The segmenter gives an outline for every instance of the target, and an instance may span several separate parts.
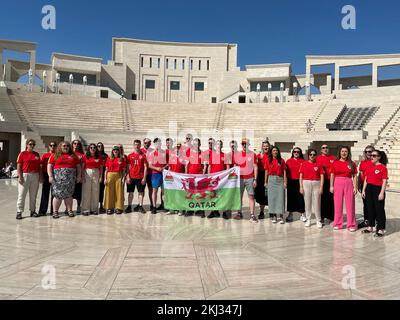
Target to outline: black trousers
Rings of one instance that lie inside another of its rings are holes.
[[[302,194],[300,192],[300,187],[299,180],[296,180],[288,179],[287,186],[287,211],[292,213],[293,212],[305,213],[305,207],[304,198]]]
[[[369,184],[368,183],[365,191],[366,195],[366,201],[368,213],[368,221],[369,227],[375,227],[375,223],[377,223],[377,230],[386,230],[386,225],[385,202],[385,198],[381,202],[378,198],[382,187]]]
[[[363,211],[364,221],[367,221],[368,219],[368,212],[367,203],[366,199],[363,198]]]
[[[46,214],[48,209],[48,205],[51,191],[51,185],[49,181],[49,177],[47,173],[43,173],[43,179],[42,190],[41,199],[40,203],[39,214]],[[53,211],[53,196],[51,196],[51,210],[50,212],[52,215]]]
[[[324,180],[323,191],[323,193],[321,197],[321,218],[322,220],[326,218],[332,221],[334,220],[334,204],[333,195],[330,191],[330,180]]]

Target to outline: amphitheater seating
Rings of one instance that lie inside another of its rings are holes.
[[[351,108],[344,106],[333,124],[327,124],[327,128],[332,131],[337,130],[362,130],[372,117],[374,116],[378,109],[378,107],[367,107]]]

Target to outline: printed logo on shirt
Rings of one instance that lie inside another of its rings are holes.
[[[99,159],[95,159],[95,162],[98,163],[99,161]]]
[[[249,157],[247,158],[249,162],[250,161],[252,160],[252,157]]]
[[[317,173],[318,170],[318,167],[314,167],[314,169]]]
[[[330,160],[330,164],[331,162],[333,165],[334,161],[335,160]]]
[[[375,170],[375,174],[379,174],[380,172],[380,170]]]
[[[351,169],[353,168],[349,165],[347,166],[350,171]]]
[[[41,159],[37,156],[36,155],[35,160],[39,160]]]

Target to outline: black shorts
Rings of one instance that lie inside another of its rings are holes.
[[[135,191],[135,187],[136,187],[139,193],[143,193],[145,189],[145,185],[142,184],[142,179],[131,179],[131,183],[129,184],[127,184],[127,192],[129,193],[133,193]]]
[[[146,178],[146,185],[150,188],[152,188],[152,178],[151,180],[152,175],[150,174],[151,175],[147,175]]]

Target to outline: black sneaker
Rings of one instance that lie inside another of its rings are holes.
[[[85,211],[85,213],[84,211],[82,215],[85,216],[89,216],[90,214],[90,212]]]
[[[293,213],[289,213],[286,219],[286,222],[291,223],[289,222],[293,222]]]
[[[96,216],[99,214],[98,211],[94,211],[90,213],[93,215],[97,215]]]
[[[205,218],[205,211],[199,211],[199,213],[201,218]]]
[[[154,206],[152,205],[150,205],[150,210],[151,212],[154,208]]]
[[[157,209],[156,209],[153,207],[152,211],[151,209],[151,214],[157,214]]]
[[[110,209],[107,210],[107,215],[113,215],[114,213],[114,211]]]
[[[233,218],[236,220],[242,220],[243,218],[243,216],[241,212],[238,212]]]
[[[143,206],[139,206],[138,211],[139,212],[143,214],[147,213],[146,212],[146,211]]]
[[[35,212],[31,212],[30,217],[38,218],[40,216]]]
[[[166,211],[166,210],[163,204],[162,204],[156,209],[159,211]]]
[[[17,212],[16,219],[18,220],[22,220],[22,213],[21,212]]]
[[[40,217],[45,216],[48,214],[45,212],[40,212],[38,213]]]
[[[368,226],[368,221],[366,220],[358,224],[358,229],[360,229],[364,228]]]
[[[139,212],[140,206],[141,205],[137,205],[133,210],[135,212]]]
[[[184,214],[185,217],[192,216],[194,212],[192,211],[186,211]]]
[[[227,212],[223,212],[223,213],[222,217],[227,220],[229,219],[229,216]]]
[[[74,215],[73,211],[69,211],[71,212],[68,212],[68,216],[71,218],[75,217],[75,213]]]
[[[265,217],[265,215],[263,211],[261,211],[258,217],[259,220],[263,220]]]
[[[206,217],[209,219],[217,217],[220,217],[220,213],[217,211],[213,211]]]
[[[122,210],[118,209],[116,209],[115,212],[117,215],[121,215],[122,214]]]
[[[125,211],[125,213],[131,213],[132,211],[132,206],[130,205],[128,205]]]
[[[104,207],[101,206],[99,210],[99,213],[102,214],[106,213],[106,209],[105,211]]]

